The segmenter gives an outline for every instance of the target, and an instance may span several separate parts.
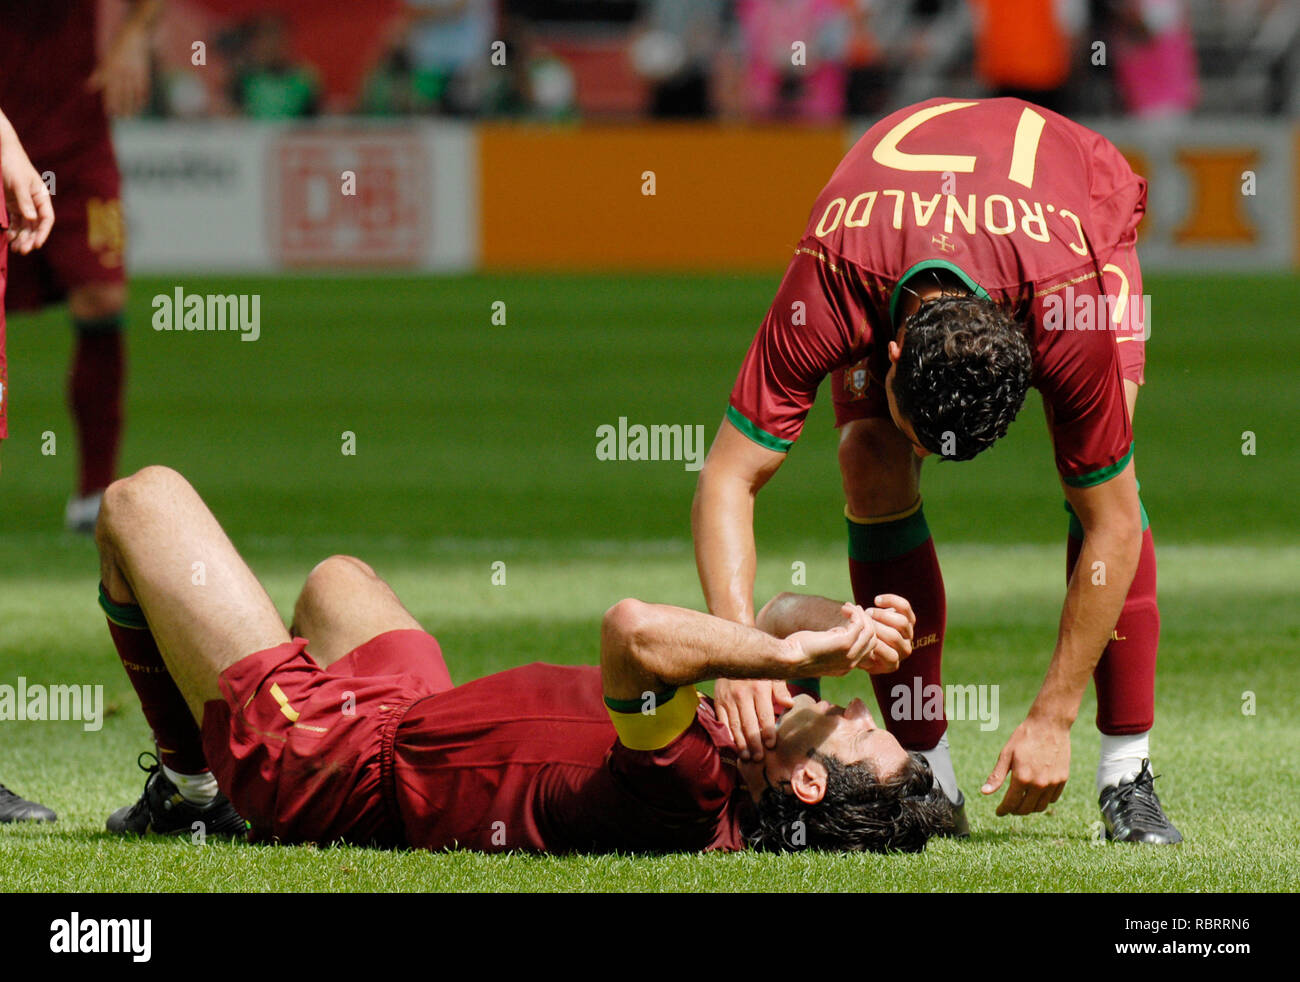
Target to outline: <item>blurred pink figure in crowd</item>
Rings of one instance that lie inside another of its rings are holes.
[[[846,58],[849,30],[841,0],[738,0],[736,12],[745,60],[746,99],[750,113],[760,117],[793,116],[817,121],[838,118],[843,113],[846,87]]]
[[[1129,0],[1121,6],[1115,63],[1116,83],[1126,111],[1133,115],[1147,119],[1179,117],[1193,111],[1199,99],[1196,56],[1185,0]]]

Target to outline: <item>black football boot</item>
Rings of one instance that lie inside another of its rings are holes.
[[[1116,786],[1109,786],[1102,791],[1099,800],[1107,838],[1115,841],[1156,844],[1179,844],[1183,837],[1164,814],[1154,787],[1149,759],[1144,759],[1139,774],[1129,780],[1122,781]]]

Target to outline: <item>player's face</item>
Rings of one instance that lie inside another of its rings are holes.
[[[932,452],[921,445],[910,422],[905,418],[899,410],[894,390],[894,384],[897,368],[897,356],[891,343],[891,364],[885,379],[885,388],[889,410],[892,418],[898,428],[912,444],[915,454],[922,459]],[[903,332],[899,332],[899,339],[903,337]]]
[[[795,698],[793,707],[783,715],[778,726],[775,753],[782,770],[807,761],[811,749],[836,758],[846,765],[866,761],[872,762],[877,779],[884,779],[897,773],[907,761],[908,755],[891,733],[877,726],[862,700],[855,699],[843,708],[825,701],[817,702],[806,694]]]

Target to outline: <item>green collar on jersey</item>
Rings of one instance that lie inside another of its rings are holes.
[[[903,285],[912,277],[928,269],[943,269],[955,274],[979,299],[989,299],[988,293],[963,270],[952,262],[940,259],[926,259],[915,264],[902,274],[891,296],[889,311],[891,324],[897,330],[896,311]]]

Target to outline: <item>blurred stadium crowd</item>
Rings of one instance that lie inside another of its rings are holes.
[[[1300,109],[1300,3],[1295,0],[353,0],[335,5],[308,0],[174,0],[159,26],[171,43],[159,43],[151,116],[297,118],[318,115],[592,118],[645,117],[826,120],[875,115],[933,95],[1015,94],[1070,114],[1180,118],[1192,113],[1292,116]],[[193,39],[209,38],[197,52]]]

